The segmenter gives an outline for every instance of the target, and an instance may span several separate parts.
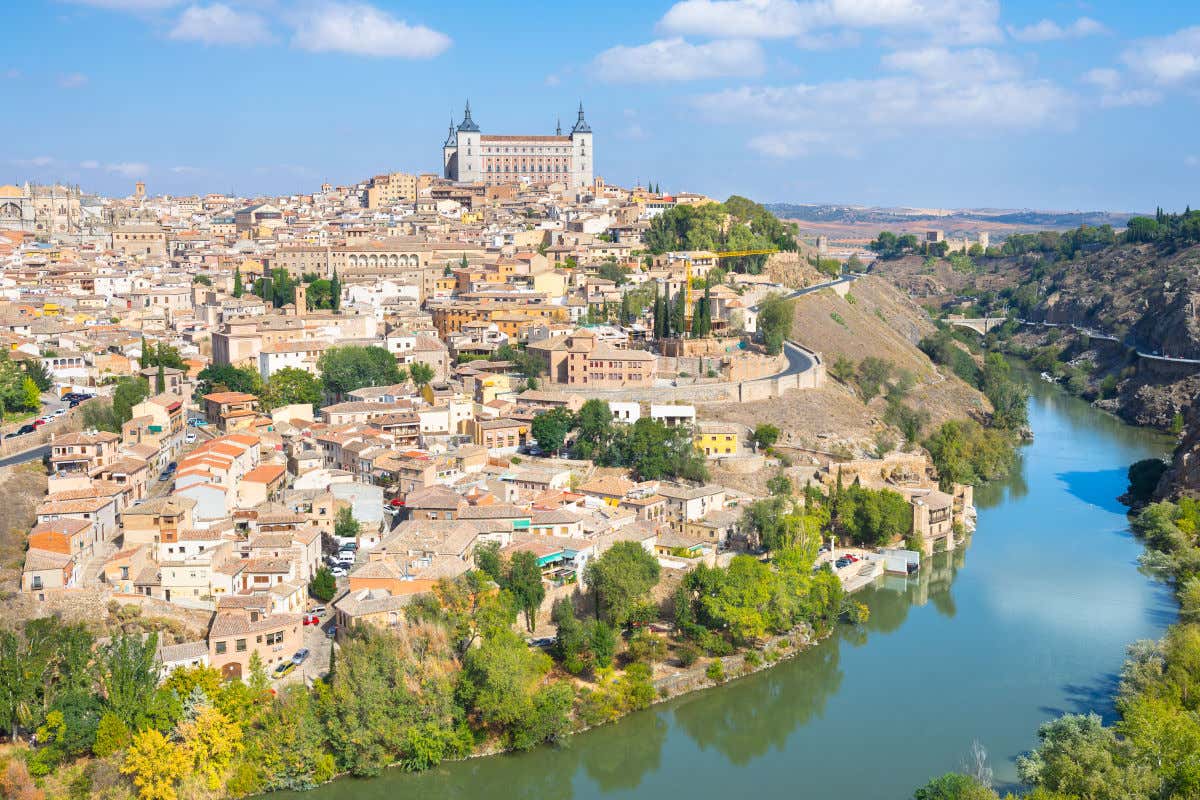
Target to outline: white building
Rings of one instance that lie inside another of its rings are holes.
[[[559,125],[554,135],[484,135],[473,119],[468,101],[463,120],[456,128],[452,123],[443,148],[444,177],[460,183],[481,183],[496,185],[525,181],[536,185],[565,184],[569,189],[576,190],[592,185],[594,159],[592,130],[586,120],[581,102],[575,125],[566,136]]]

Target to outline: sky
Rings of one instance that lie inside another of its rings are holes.
[[[1200,5],[1173,0],[718,0],[571,2],[221,0],[45,0],[6,7],[0,66],[0,103],[9,117],[0,151],[0,182],[65,180],[105,194],[127,196],[140,178],[151,194],[230,192],[251,196],[312,191],[325,181],[345,185],[386,171],[440,171],[442,141],[468,98],[483,133],[552,133],[558,117],[569,129],[581,101],[594,131],[596,173],[616,185],[653,182],[670,191],[696,191],[722,198],[734,193],[770,202],[1073,210],[1150,210],[1200,205]]]

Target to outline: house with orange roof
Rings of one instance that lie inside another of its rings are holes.
[[[210,393],[203,398],[205,405],[205,417],[208,423],[217,427],[222,431],[238,430],[249,426],[255,418],[259,405],[256,395],[239,392],[227,391]]]

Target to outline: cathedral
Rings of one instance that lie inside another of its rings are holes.
[[[461,124],[455,126],[452,121],[443,149],[444,177],[457,182],[495,185],[522,182],[545,186],[560,183],[573,190],[592,185],[594,156],[592,145],[592,130],[585,118],[582,102],[579,107],[577,120],[569,133],[564,135],[560,123],[554,135],[507,135],[483,134],[471,115],[471,109],[468,101]]]
[[[79,188],[59,184],[47,185],[32,185],[27,182],[21,187],[13,185],[0,185],[0,229],[18,230],[41,237],[80,234],[92,230],[100,221],[101,207],[97,199],[81,192]]]

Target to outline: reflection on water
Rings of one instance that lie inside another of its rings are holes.
[[[888,576],[858,596],[871,610],[863,629],[841,628],[831,639],[770,670],[673,701],[572,738],[559,747],[451,764],[418,776],[392,772],[373,780],[336,782],[306,795],[310,800],[507,797],[564,800],[738,797],[751,790],[756,799],[805,797],[868,800],[903,797],[933,775],[959,767],[974,738],[986,745],[1000,783],[1015,781],[1014,757],[1033,745],[1037,724],[1059,713],[1094,710],[1111,715],[1111,695],[1127,642],[1157,636],[1176,616],[1170,592],[1135,569],[1140,546],[1129,536],[1122,508],[1113,499],[1124,490],[1126,466],[1134,460],[1169,451],[1169,439],[1128,427],[1038,380],[1032,382],[1031,420],[1036,441],[1022,448],[1017,470],[1005,481],[978,489],[979,525],[967,547],[936,555],[912,578]],[[869,769],[860,754],[871,753]]]

